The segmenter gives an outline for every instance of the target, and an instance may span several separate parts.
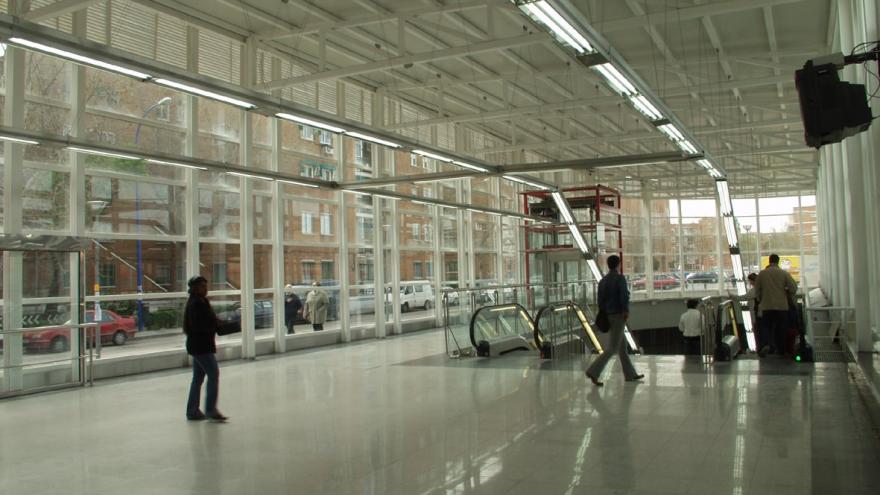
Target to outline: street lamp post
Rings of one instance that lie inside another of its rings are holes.
[[[137,292],[139,296],[143,294],[143,270],[142,247],[142,242],[139,237],[136,242],[136,260],[137,282]],[[139,142],[140,131],[143,121],[149,113],[163,105],[170,104],[173,98],[167,96],[162,98],[145,109],[142,116],[135,129],[134,144],[137,146]],[[140,235],[140,210],[139,181],[135,181],[135,209],[137,232]],[[140,333],[144,329],[143,306],[143,302],[140,297],[137,301],[137,318],[138,330]]]

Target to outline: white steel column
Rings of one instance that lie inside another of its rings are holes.
[[[716,289],[720,294],[724,293],[724,287],[726,283],[726,278],[724,268],[724,256],[725,252],[724,247],[727,246],[726,233],[722,225],[722,218],[719,194],[715,194],[716,226],[716,272],[718,275],[718,280],[716,284]],[[741,257],[744,250],[743,242],[740,239]]]
[[[680,192],[680,188],[676,188],[676,192],[677,198],[676,197],[677,210],[678,232],[678,256],[679,264],[678,273],[680,277],[679,293],[683,296],[685,288],[685,276],[684,265],[685,263],[683,245],[683,231]]]
[[[391,247],[391,255],[392,299],[393,313],[394,315],[392,333],[398,335],[402,333],[402,316],[400,296],[401,268],[399,224],[399,201],[391,201],[391,219],[390,223]],[[379,228],[381,224],[381,217],[375,219],[378,224],[373,228]]]
[[[3,201],[3,230],[5,235],[20,235],[22,228],[22,205],[24,145],[7,141],[3,143],[4,151],[3,184],[4,188]],[[17,128],[24,128],[25,84],[25,51],[7,44],[5,56],[6,90],[5,95],[4,125]],[[22,327],[23,279],[23,252],[6,251],[3,258],[3,328],[8,331],[16,330]],[[8,368],[22,365],[22,333],[11,333],[4,336],[3,366],[5,367],[4,382],[0,391],[14,391],[23,389],[22,367]],[[27,10],[30,2],[10,2],[9,7],[10,14],[20,14]]]
[[[498,215],[495,220],[496,229],[495,242],[494,241],[496,257],[495,270],[496,285],[505,285],[503,255],[503,216]],[[501,205],[500,192],[500,177],[496,177],[490,180],[494,191],[495,202],[494,207],[500,209]],[[503,298],[503,291],[499,293],[499,299]],[[501,303],[497,301],[495,303]]]
[[[187,168],[184,172],[187,184],[186,189],[186,207],[185,211],[187,266],[187,278],[200,274],[199,217],[199,203],[198,172],[192,169]],[[184,144],[186,156],[194,157],[196,155],[198,139],[198,98],[188,94],[184,97],[186,102],[185,113],[186,136]],[[198,30],[193,27],[187,27],[187,70],[194,72],[198,71],[198,49],[199,39]]]
[[[242,358],[251,359],[256,358],[254,308],[254,269],[253,220],[253,180],[260,180],[240,177],[240,246],[241,312]],[[243,167],[250,167],[253,136],[253,121],[252,114],[244,110],[239,110],[241,118],[240,163]],[[254,66],[256,55],[256,46],[253,39],[249,38],[248,42],[241,47],[241,69],[240,74],[242,86],[249,87],[253,86]]]
[[[373,232],[374,268],[374,310],[375,334],[376,338],[386,338],[387,328],[385,320],[385,294],[384,287],[386,270],[385,266],[387,262],[393,262],[398,258],[393,253],[388,261],[385,256],[385,249],[383,237],[384,213],[382,206],[383,201],[394,201],[373,197],[373,210],[377,212]],[[371,113],[372,125],[376,128],[381,128],[382,118],[384,114],[384,98],[381,91],[372,94],[371,101],[372,109]],[[383,169],[382,164],[391,157],[393,170],[392,175],[396,172],[396,164],[393,159],[394,152],[378,146],[373,171],[374,177],[380,177]]]
[[[645,282],[646,298],[653,299],[654,256],[653,251],[653,213],[652,209],[653,191],[649,186],[648,188],[643,189],[642,199],[643,207],[646,212],[647,223],[644,243],[645,247]]]
[[[80,153],[69,153],[70,173],[69,201],[68,203],[71,235],[78,237],[85,237],[85,156]],[[70,91],[71,107],[69,122],[71,136],[81,138],[85,135],[86,93],[85,67],[70,63],[67,67],[71,85]],[[79,307],[83,296],[80,277],[86,275],[79,272],[81,268],[80,257],[77,253],[71,253],[68,257],[70,297],[70,321],[79,322],[85,307]],[[73,13],[73,35],[86,39],[86,10],[81,10]],[[73,357],[79,357],[79,331],[71,330],[70,335],[70,352]],[[79,372],[81,367],[79,361],[73,361],[71,367],[74,380],[80,379]]]
[[[272,241],[272,254],[271,261],[272,265],[273,307],[273,318],[275,330],[275,353],[286,353],[286,337],[287,333],[284,304],[285,300],[284,286],[286,285],[285,279],[284,232],[284,216],[283,185],[276,181],[272,185],[272,207],[270,216]],[[271,119],[270,127],[271,131],[271,171],[281,171],[282,128],[279,119]],[[271,58],[271,76],[273,80],[281,77],[280,62],[276,56]],[[280,98],[280,91],[272,94]]]
[[[341,190],[337,190],[336,193],[339,207],[340,235],[340,243],[339,262],[340,277],[339,300],[337,306],[341,332],[340,338],[342,342],[351,342],[349,304],[349,300],[350,292],[349,288],[350,280],[350,268],[348,248],[348,230],[349,232],[347,205],[350,194],[344,194]],[[344,156],[340,157],[340,174],[342,174],[345,166],[343,160],[346,153],[339,152]],[[345,149],[345,143],[343,142],[340,148]],[[340,136],[340,141],[346,139]]]

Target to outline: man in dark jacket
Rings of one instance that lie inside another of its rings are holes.
[[[624,338],[625,327],[628,316],[629,292],[626,279],[618,270],[620,259],[617,255],[608,256],[607,263],[609,270],[599,283],[598,288],[598,302],[599,310],[607,314],[610,325],[610,341],[608,346],[590,366],[585,373],[596,386],[604,385],[598,379],[608,362],[614,354],[618,354],[627,381],[639,380],[645,376],[637,373],[629,357]]]
[[[186,351],[192,356],[193,366],[193,374],[186,411],[187,420],[196,420],[211,419],[221,421],[228,419],[216,408],[219,385],[219,369],[215,355],[216,351],[215,338],[220,323],[207,297],[207,280],[201,276],[193,276],[188,282],[190,296],[187,300],[184,317],[183,328],[186,335]],[[199,409],[201,386],[207,375],[205,413]]]
[[[285,306],[284,304],[285,312],[285,323],[288,334],[294,334],[294,326],[297,316],[303,305],[301,299],[295,294],[293,286],[288,284],[285,288]]]

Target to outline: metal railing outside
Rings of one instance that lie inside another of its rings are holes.
[[[485,306],[492,306],[506,304],[518,304],[526,309],[532,316],[543,306],[564,300],[571,300],[585,307],[595,302],[597,281],[587,280],[569,282],[537,284],[514,284],[476,288],[444,289],[442,293],[445,347],[448,357],[455,358],[476,355],[476,351],[470,343],[469,332],[471,318],[477,310]]]
[[[701,317],[701,327],[700,346],[701,360],[707,364],[713,362],[714,358],[714,353],[718,339],[718,320],[717,315],[718,307],[716,299],[709,296],[701,299],[697,309],[700,313]]]
[[[77,386],[94,385],[94,359],[96,359],[96,351],[100,351],[100,338],[99,324],[95,322],[88,323],[22,328],[0,332],[4,336],[19,334],[23,335],[28,333],[66,328],[77,332],[77,355],[62,359],[57,359],[6,366],[0,366],[0,370],[5,375],[7,370],[63,364],[77,363],[76,379],[66,383],[31,388],[6,392],[0,392],[0,398],[8,397]],[[8,341],[4,338],[4,346]]]
[[[850,347],[855,345],[854,339],[856,335],[855,328],[855,308],[844,306],[826,306],[822,307],[806,307],[806,325],[808,338],[813,348],[814,360],[818,362],[848,362],[852,360]]]

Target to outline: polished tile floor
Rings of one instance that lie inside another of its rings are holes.
[[[880,442],[866,406],[844,363],[795,365],[788,362],[746,360],[706,367],[679,357],[637,357],[635,363],[648,376],[643,384],[624,383],[617,365],[608,369],[603,390],[587,384],[579,361],[542,362],[527,356],[449,361],[443,357],[442,333],[428,333],[221,365],[221,410],[232,418],[227,424],[185,422],[183,408],[188,382],[186,369],[102,382],[92,388],[0,401],[0,494],[400,494],[478,493],[483,494],[875,494],[880,483]]]

